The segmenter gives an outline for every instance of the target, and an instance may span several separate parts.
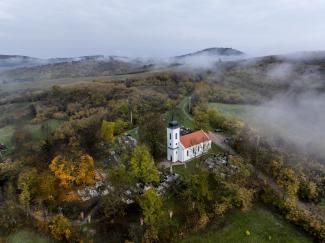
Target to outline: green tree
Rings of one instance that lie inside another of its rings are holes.
[[[138,145],[134,150],[132,154],[129,167],[129,171],[132,177],[140,181],[145,183],[152,182],[158,182],[159,180],[159,176],[158,171],[154,164],[154,162],[149,152],[148,148],[144,145]]]
[[[100,133],[102,138],[105,142],[109,143],[113,142],[114,138],[115,123],[103,120],[102,123],[101,127],[101,131]]]
[[[163,206],[162,200],[157,194],[155,190],[151,188],[146,191],[145,191],[143,196],[138,199],[138,202],[142,210],[144,218],[144,223],[147,225],[155,225],[158,221],[162,213],[162,204]]]
[[[199,105],[194,107],[193,112],[194,123],[195,129],[198,129],[207,130],[209,126],[209,117],[207,113],[207,110],[204,105]]]
[[[205,209],[208,205],[208,202],[212,200],[213,195],[210,189],[209,190],[208,176],[208,172],[203,170],[199,170],[196,174],[188,176],[183,180],[184,188],[181,193],[181,196],[190,209],[197,209],[201,215],[205,213]]]
[[[143,120],[144,120],[139,127],[139,131],[140,141],[141,142],[147,145],[150,150],[151,153],[155,159],[163,157],[165,154],[166,148],[165,146],[166,142],[165,125],[162,121],[159,114],[153,113],[155,114],[150,114],[146,116]]]
[[[222,128],[224,123],[226,119],[220,112],[220,111],[215,108],[209,108],[207,112],[208,113],[209,121],[210,125],[214,128]]]
[[[174,106],[176,105],[174,101],[170,99],[167,99],[164,104],[165,109],[167,110],[171,110],[176,107]]]
[[[118,135],[124,132],[128,127],[128,122],[127,122],[120,118],[119,117],[116,121],[115,119],[114,134],[117,135]]]
[[[317,187],[316,183],[315,183],[304,178],[304,180],[300,183],[298,193],[300,199],[307,201],[311,201],[316,199],[318,194]]]
[[[36,186],[37,178],[37,170],[34,168],[26,168],[25,170],[21,172],[18,178],[18,183],[17,181],[18,188],[21,192],[19,196],[19,200],[22,205],[26,208],[28,215],[30,205],[34,192]]]

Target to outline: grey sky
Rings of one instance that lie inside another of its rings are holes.
[[[21,54],[40,57],[57,57],[89,55],[97,54],[135,56],[154,56],[161,57],[177,55],[209,47],[232,47],[253,55],[276,53],[283,53],[304,50],[325,50],[325,0],[173,0],[27,0],[0,0],[0,54]]]

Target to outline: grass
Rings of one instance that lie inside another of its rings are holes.
[[[188,128],[194,128],[194,122],[192,118],[188,115],[187,115],[186,111],[189,100],[189,97],[186,97],[175,107],[174,112],[175,118],[178,122],[179,124],[184,126]],[[168,111],[162,115],[162,119],[166,122],[166,124],[171,120],[172,116],[172,111]]]
[[[49,239],[51,238],[45,236],[45,235],[37,233],[33,231],[27,229],[24,229],[20,230],[16,231],[18,232],[13,233],[10,235],[9,236],[5,242],[12,243],[44,243],[55,242]]]
[[[14,126],[10,125],[8,126],[6,126],[2,128],[0,128],[0,143],[6,144],[10,144],[10,142],[12,135],[14,131]]]
[[[41,124],[29,124],[25,125],[25,129],[29,132],[31,133],[33,142],[34,141],[39,141],[42,139],[46,138],[47,134],[46,130],[42,130],[42,126],[47,126],[47,130],[49,134],[57,129],[64,121],[51,119]],[[15,130],[15,125],[7,125],[7,126],[0,128],[0,143],[2,143],[6,145],[9,149],[8,151],[12,151],[12,144],[11,139],[13,134]]]
[[[27,130],[31,132],[32,136],[33,139],[38,140],[44,139],[47,135],[46,133],[51,133],[52,132],[56,130],[64,121],[60,120],[50,119],[41,124],[37,124],[33,125],[33,124],[26,125]],[[43,130],[42,130],[42,126],[44,126],[47,128]],[[47,129],[47,132],[46,131]]]
[[[139,139],[139,137],[138,128],[134,128],[126,132],[125,133],[129,135],[133,138],[137,140]]]
[[[206,243],[210,242],[216,243],[220,242],[221,243],[225,242],[230,243],[250,243],[277,242],[304,243],[313,242],[310,238],[286,221],[280,215],[274,214],[261,206],[256,206],[247,212],[235,211],[224,218],[215,222],[205,231],[196,233],[191,235],[182,241],[184,243],[198,243],[202,242]],[[246,235],[246,231],[249,231],[250,235]]]
[[[325,199],[322,199],[320,203],[319,202],[317,206],[320,207],[320,208],[325,210]]]
[[[240,118],[244,120],[246,120],[247,119],[257,111],[257,109],[261,109],[259,107],[252,105],[248,105],[232,104],[214,103],[210,103],[209,106],[210,107],[218,109],[220,112],[227,116],[232,117]]]

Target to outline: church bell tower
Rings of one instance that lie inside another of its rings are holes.
[[[180,128],[177,121],[174,119],[174,115],[173,114],[172,119],[169,123],[167,129],[167,160],[173,162],[177,162],[178,160],[179,147],[180,139]]]

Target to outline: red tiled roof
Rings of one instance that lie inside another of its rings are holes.
[[[180,140],[182,144],[185,148],[188,148],[201,143],[205,141],[210,140],[209,136],[202,130],[201,130],[188,134],[184,135],[180,137]]]

